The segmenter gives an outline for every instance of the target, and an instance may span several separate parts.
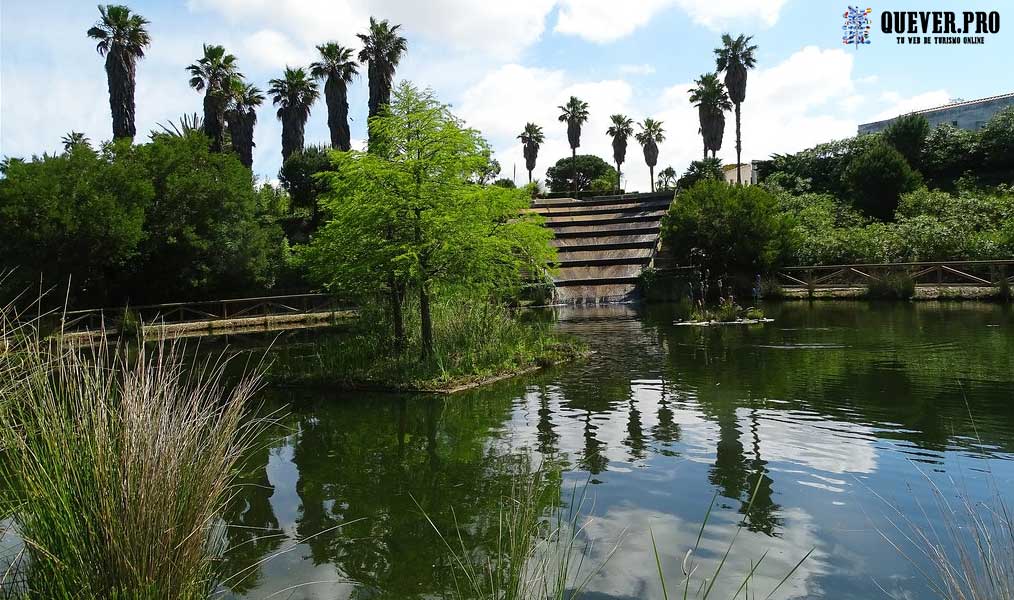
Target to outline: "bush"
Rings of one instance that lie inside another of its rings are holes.
[[[901,300],[908,300],[915,296],[915,282],[908,274],[889,273],[878,279],[872,281],[867,285],[866,297],[872,299]]]
[[[721,160],[716,158],[706,158],[702,160],[692,161],[684,173],[677,182],[677,188],[683,190],[691,188],[699,181],[706,180],[724,181],[724,177]]]
[[[857,156],[849,164],[845,173],[845,180],[855,206],[867,215],[885,221],[892,220],[901,195],[916,188],[919,182],[919,177],[910,167],[900,152],[885,143],[876,143]]]
[[[791,223],[789,218],[777,210],[778,202],[774,196],[763,188],[755,186],[734,186],[721,181],[702,181],[690,189],[679,193],[663,222],[663,237],[672,248],[676,249],[676,260],[683,265],[699,265],[709,270],[711,278],[737,274],[747,276],[752,281],[755,275],[767,271],[784,260],[791,247]]]

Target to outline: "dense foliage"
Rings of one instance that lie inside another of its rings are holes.
[[[901,153],[885,142],[879,142],[871,145],[852,158],[844,172],[844,180],[851,195],[855,207],[870,216],[886,221],[892,218],[901,194],[912,190],[918,185],[919,177],[910,167]]]
[[[608,190],[612,188],[617,178],[617,170],[599,157],[592,155],[578,155],[574,157],[568,157],[561,159],[553,166],[548,169],[546,174],[548,188],[553,192],[600,190]]]
[[[674,251],[678,264],[699,266],[708,270],[708,277],[722,277],[726,275],[753,275],[765,271],[785,259],[791,249],[791,227],[789,219],[777,210],[778,202],[774,195],[759,187],[730,185],[723,181],[703,180],[687,190],[680,192],[663,222],[663,235],[666,242]]]
[[[196,131],[182,136],[156,135],[151,143],[133,146],[123,141],[106,145],[96,152],[86,144],[73,144],[65,154],[12,162],[0,184],[0,271],[17,268],[12,285],[38,285],[40,277],[45,285],[70,285],[72,304],[99,305],[156,302],[236,294],[269,286],[283,259],[283,238],[271,212],[278,209],[278,200],[272,189],[258,191],[250,173],[233,154],[211,152],[208,139]]]

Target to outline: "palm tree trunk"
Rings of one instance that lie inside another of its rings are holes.
[[[528,171],[529,184],[533,183],[532,182],[532,171],[530,168]]]
[[[651,192],[655,191],[654,167],[649,165],[650,176]]]
[[[736,166],[737,170],[737,185],[742,185],[741,172],[740,163],[741,165],[741,104],[736,102],[735,107],[736,131],[736,146],[737,162]]]
[[[620,189],[621,183],[621,163],[617,162],[617,177],[616,192],[618,193]]]
[[[572,188],[575,199],[577,196],[577,176],[576,153],[576,148],[572,147]]]

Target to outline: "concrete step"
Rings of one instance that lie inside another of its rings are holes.
[[[634,264],[588,265],[561,266],[557,270],[554,278],[558,286],[562,282],[590,279],[603,280],[624,280],[628,278],[636,279],[644,267],[645,262]]]
[[[557,240],[576,238],[593,238],[616,237],[648,235],[658,235],[661,228],[657,225],[646,225],[631,226],[627,224],[604,224],[606,225],[560,227],[554,228],[554,233]]]
[[[657,234],[643,234],[625,235],[607,232],[606,235],[591,237],[560,237],[552,239],[550,243],[557,248],[559,252],[566,252],[572,249],[594,249],[599,246],[603,251],[615,248],[631,248],[654,247],[658,238]]]
[[[568,304],[600,304],[632,301],[635,297],[636,291],[636,285],[632,282],[625,283],[621,282],[608,282],[604,283],[596,283],[578,284],[557,288],[555,301]]]
[[[651,249],[655,247],[655,242],[651,239],[642,241],[609,241],[600,243],[584,244],[577,244],[561,246],[557,246],[558,255],[570,257],[577,257],[576,255],[587,252],[590,253],[607,253],[615,251],[645,251],[650,254]],[[614,239],[621,236],[616,236],[613,238],[601,238],[604,239]],[[577,238],[578,241],[583,238]]]
[[[547,217],[566,216],[596,215],[606,213],[633,213],[654,210],[666,211],[670,204],[667,200],[655,200],[649,202],[621,204],[609,204],[593,206],[576,205],[572,206],[532,208],[525,211]]]
[[[561,231],[565,232],[573,228],[588,227],[599,227],[604,228],[609,227],[609,230],[620,230],[633,226],[656,226],[661,221],[661,215],[640,215],[625,217],[614,217],[597,219],[584,217],[571,220],[547,223],[547,226],[557,232]]]
[[[582,258],[570,258],[558,259],[556,264],[559,268],[572,267],[602,267],[616,265],[646,265],[651,259],[650,255],[632,256],[614,256],[604,257],[599,255]]]
[[[632,204],[641,203],[654,200],[666,200],[671,201],[674,196],[672,192],[664,192],[652,194],[635,194],[619,196],[600,196],[589,199],[560,198],[552,199],[536,199],[532,204],[532,208],[578,206],[597,206],[613,204]]]
[[[606,212],[589,215],[557,215],[546,218],[545,224],[551,228],[561,225],[607,223],[623,223],[653,221],[660,221],[665,214],[665,210],[637,210],[618,212]]]

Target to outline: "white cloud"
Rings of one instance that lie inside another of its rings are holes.
[[[682,9],[695,23],[716,31],[732,24],[747,23],[769,27],[776,23],[786,0],[638,0],[634,2],[615,0],[560,0],[560,9],[555,31],[578,36],[590,41],[602,43],[624,38],[666,10],[675,7]]]
[[[889,119],[918,110],[932,108],[948,104],[951,97],[945,89],[931,91],[910,97],[905,97],[896,92],[885,92],[880,98],[889,105],[869,120],[874,121]]]
[[[242,39],[237,55],[242,56],[245,62],[249,61],[258,67],[268,69],[279,69],[285,66],[305,65],[311,62],[315,57],[311,49],[304,45],[297,45],[288,35],[269,29],[262,29]]]
[[[646,64],[628,64],[620,65],[619,69],[621,73],[635,75],[649,75],[653,74],[657,71],[653,65],[645,63]]]
[[[555,0],[526,0],[510,3],[474,2],[470,0],[430,0],[423,2],[408,0],[189,0],[192,10],[216,12],[235,24],[266,26],[287,33],[295,45],[310,48],[321,40],[335,39],[344,44],[359,44],[355,34],[365,31],[370,15],[402,24],[403,30],[428,40],[448,45],[454,48],[508,59],[518,56],[528,46],[538,40],[544,30],[544,22]]]

